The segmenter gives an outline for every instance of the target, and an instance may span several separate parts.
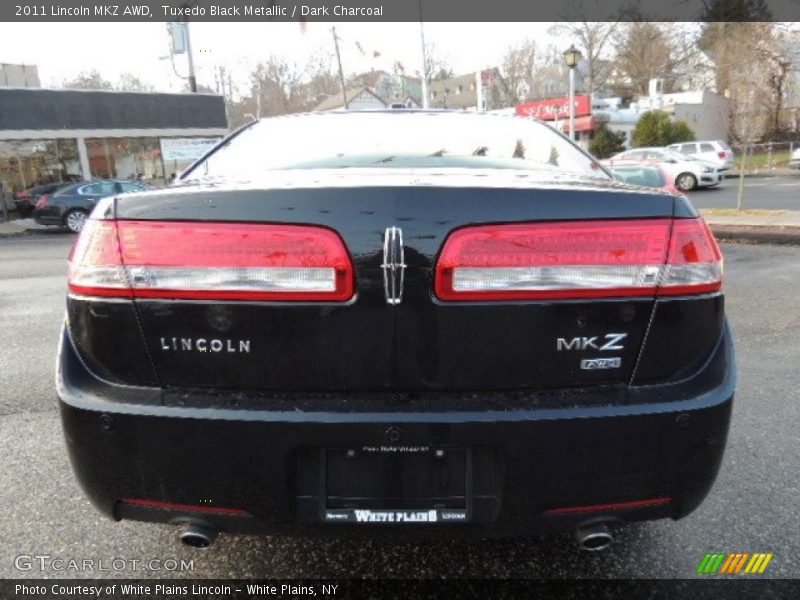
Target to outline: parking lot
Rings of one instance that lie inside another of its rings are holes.
[[[179,546],[174,529],[165,526],[109,522],[93,509],[76,484],[66,456],[55,399],[53,371],[57,337],[64,306],[66,256],[73,239],[68,233],[48,232],[0,239],[0,448],[3,475],[0,490],[0,577],[82,576],[179,577],[538,577],[692,577],[705,552],[771,552],[775,555],[766,574],[775,577],[797,577],[800,560],[800,521],[797,517],[800,411],[800,371],[797,365],[800,348],[800,303],[797,299],[797,283],[800,279],[800,246],[725,245],[727,305],[737,344],[740,381],[728,446],[721,472],[709,497],[694,514],[679,522],[664,521],[634,525],[622,531],[609,551],[593,554],[577,551],[571,535],[489,541],[454,541],[443,534],[441,540],[424,542],[311,540],[223,535],[208,551],[193,551]],[[52,569],[21,571],[14,567],[20,555],[97,561],[171,559],[195,560],[191,571],[97,571],[63,573]]]

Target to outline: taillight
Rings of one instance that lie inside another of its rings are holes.
[[[721,159],[725,159],[727,156],[727,152],[725,151],[719,151],[718,153],[718,157]]]
[[[310,226],[258,224],[89,220],[70,256],[70,289],[77,293],[107,296],[131,296],[139,298],[169,298],[237,300],[317,300],[342,301],[352,298],[354,288],[352,264],[340,236],[328,229]]]
[[[718,247],[702,219],[681,220],[650,219],[637,220],[538,223],[478,226],[456,230],[446,241],[436,269],[435,294],[442,300],[490,300],[592,298],[698,293],[720,289],[722,265]]]
[[[696,219],[676,219],[673,224],[668,255],[658,292],[659,295],[677,295],[714,292],[721,288],[723,269],[723,259],[718,245],[706,223],[701,217]]]
[[[36,208],[41,208],[47,205],[49,199],[49,195],[44,195],[40,196],[35,205]]]

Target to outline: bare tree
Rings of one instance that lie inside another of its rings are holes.
[[[143,92],[149,92],[154,90],[154,87],[137,76],[131,73],[123,73],[114,89],[122,91]]]
[[[717,91],[730,98],[732,133],[740,141],[752,142],[780,128],[780,116],[790,63],[776,36],[775,24],[771,22],[738,22],[734,23],[708,23],[704,31],[702,41],[715,63]]]
[[[258,108],[256,116],[268,116],[285,114],[302,110],[305,104],[304,90],[300,89],[305,77],[305,69],[280,57],[272,55],[264,62],[258,63],[250,76],[251,84]]]
[[[83,71],[75,78],[71,80],[63,80],[62,87],[69,89],[100,90],[110,90],[114,89],[114,85],[109,81],[103,78],[97,69],[93,69],[89,71]]]
[[[663,78],[671,88],[673,77],[672,47],[665,32],[657,23],[643,21],[621,24],[613,37],[615,74],[614,89],[618,95],[642,95],[648,93],[649,81],[654,78]]]
[[[453,77],[453,70],[445,58],[440,53],[434,42],[428,42],[425,47],[425,56],[424,73],[420,75],[425,77],[427,81],[433,81],[445,79]]]
[[[537,47],[535,41],[531,39],[525,39],[507,49],[502,61],[502,72],[506,90],[507,100],[514,105],[529,100],[535,85],[534,81],[537,68]]]
[[[611,66],[609,61],[604,60],[605,53],[610,49],[613,36],[619,26],[619,22],[600,22],[576,21],[563,23],[551,28],[551,33],[567,37],[567,42],[573,40],[582,53],[585,63],[585,85],[587,93],[593,95],[596,89],[602,87],[610,73]]]
[[[334,56],[330,53],[321,51],[311,57],[305,69],[306,77],[307,81],[305,94],[306,98],[306,109],[310,110],[326,97],[341,92],[339,79],[334,64]]]

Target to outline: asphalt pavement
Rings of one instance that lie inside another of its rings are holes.
[[[749,176],[744,178],[744,207],[750,209],[800,210],[800,170],[796,175],[782,176]],[[720,185],[712,188],[703,188],[687,193],[693,204],[698,208],[737,208],[739,180],[734,178],[724,179]]]
[[[221,535],[215,546],[203,552],[180,547],[172,527],[137,523],[114,523],[97,514],[76,484],[65,453],[53,386],[53,372],[57,339],[64,306],[66,258],[73,236],[57,233],[0,238],[0,506],[0,577],[236,577],[292,578],[393,577],[429,578],[452,577],[638,578],[691,577],[706,552],[774,552],[768,573],[771,577],[800,577],[800,520],[798,514],[800,446],[796,432],[800,431],[800,370],[796,359],[800,356],[800,306],[796,292],[800,274],[800,248],[791,246],[725,245],[727,307],[736,340],[740,377],[729,442],[718,480],[700,508],[684,520],[643,523],[623,528],[610,550],[600,553],[578,552],[570,534],[494,541],[458,541],[447,538],[422,542],[350,541]],[[102,561],[107,568],[114,559],[123,559],[125,570],[66,572],[48,568],[39,571],[37,554],[54,558]],[[160,559],[160,571],[133,570],[133,561]],[[171,571],[169,559],[193,561],[193,570]],[[31,570],[19,571],[15,566],[33,565]]]

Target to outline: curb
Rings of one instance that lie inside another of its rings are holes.
[[[796,169],[786,170],[791,172],[775,172],[771,171],[757,172],[746,172],[744,175],[744,179],[753,178],[789,177],[800,176],[800,172]],[[723,175],[723,178],[727,180],[734,179],[739,179],[739,174],[734,172],[728,172]]]
[[[714,235],[719,241],[788,245],[800,245],[800,227],[790,226],[737,225],[719,225],[709,224]]]

